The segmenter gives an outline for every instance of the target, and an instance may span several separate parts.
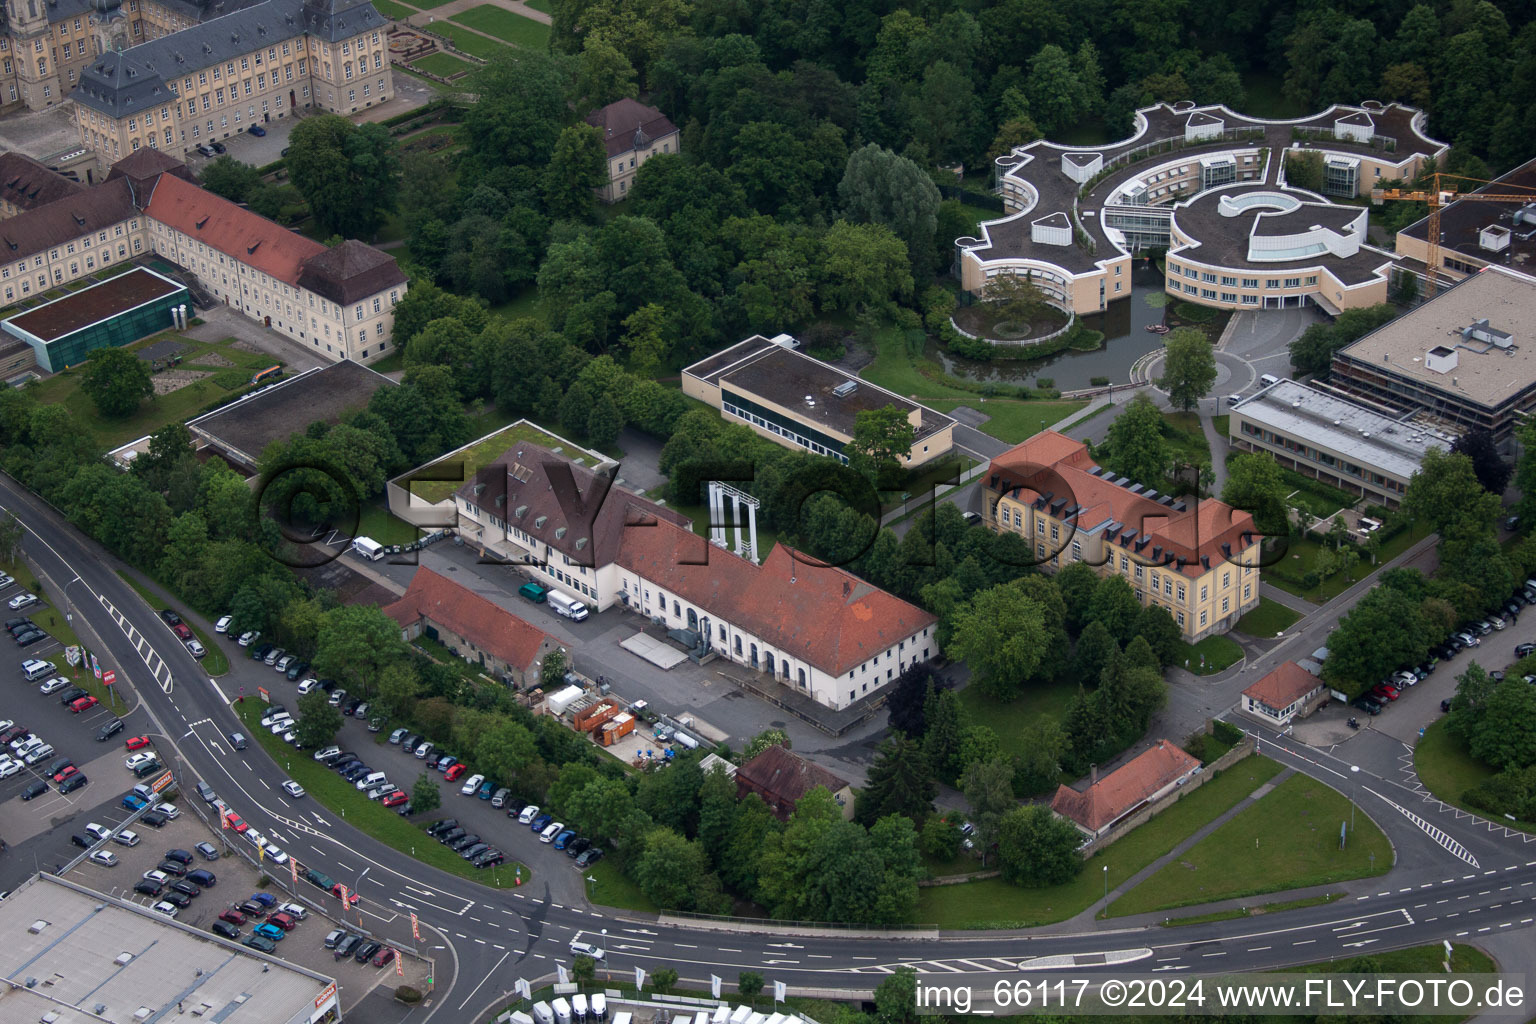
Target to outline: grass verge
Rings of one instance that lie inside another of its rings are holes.
[[[1067,425],[1066,430],[1071,431],[1089,422],[1111,408],[1114,408],[1113,403],[1105,403],[1096,409]]]
[[[1300,774],[1294,775],[1116,901],[1109,907],[1111,916],[1131,915],[1259,894],[1303,888],[1387,873],[1393,865],[1393,849],[1381,829],[1363,812],[1356,815],[1354,829],[1344,850],[1339,850],[1339,822],[1349,822],[1353,810],[1347,797],[1318,781]]]
[[[219,646],[212,641],[206,633],[189,620],[184,620],[207,652],[201,663],[204,671],[213,677],[229,673],[230,665],[226,655]],[[131,587],[157,612],[170,607],[145,585],[127,573],[119,570],[118,575]]]
[[[584,874],[591,880],[586,883],[587,895],[593,903],[608,907],[651,913],[661,910],[624,873],[615,861],[606,858],[588,867]]]
[[[483,4],[453,15],[451,20],[494,36],[519,47],[540,50],[547,49],[551,30],[550,26],[502,8],[487,4]]]
[[[1251,755],[1187,794],[1157,816],[1090,858],[1077,878],[1064,885],[1041,889],[1018,888],[999,879],[986,879],[957,885],[920,888],[917,920],[948,929],[1018,928],[1057,922],[1077,914],[1102,899],[1105,888],[1118,886],[1176,847],[1184,839],[1224,813],[1281,770],[1281,765],[1267,758]]]
[[[1263,904],[1255,907],[1243,907],[1206,914],[1167,919],[1163,922],[1164,926],[1171,927],[1216,922],[1251,917],[1264,914],[1328,904],[1347,894],[1335,892],[1295,900]]]
[[[1463,745],[1448,731],[1446,718],[1440,718],[1425,729],[1414,750],[1414,767],[1422,783],[1440,800],[1483,817],[1494,817],[1487,812],[1474,808],[1461,798],[1464,793],[1492,777],[1495,773],[1491,768],[1470,755]],[[1536,833],[1536,822],[1498,818],[1500,825]]]
[[[1181,644],[1181,655],[1175,660],[1175,664],[1183,663],[1187,670],[1197,675],[1211,675],[1225,670],[1240,661],[1243,656],[1242,648],[1226,635],[1216,634],[1207,637],[1195,644]]]
[[[358,793],[354,786],[314,760],[309,752],[295,750],[259,725],[264,702],[251,698],[237,701],[234,707],[239,717],[263,748],[308,795],[391,848],[444,871],[490,887],[513,888],[517,868],[521,867],[524,885],[532,879],[528,866],[510,860],[494,872],[478,869],[462,859],[457,853],[442,846],[405,818]]]
[[[978,429],[1004,442],[1018,444],[1053,424],[1073,415],[1087,405],[1087,401],[1028,401],[1016,399],[985,398],[979,394],[962,401],[930,401],[925,403],[936,410],[948,414],[961,405],[977,409],[986,414],[989,420]]]
[[[1290,627],[1302,617],[1300,613],[1267,598],[1261,598],[1259,605],[1240,619],[1236,625],[1238,630],[1250,636],[1268,638]]]

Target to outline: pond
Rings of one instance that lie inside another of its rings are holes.
[[[1145,326],[1163,321],[1165,298],[1163,274],[1154,263],[1139,258],[1132,263],[1132,296],[1109,304],[1105,311],[1080,318],[1085,326],[1105,333],[1105,343],[1092,353],[1068,350],[1041,359],[1000,361],[980,363],[953,356],[931,341],[926,356],[942,364],[946,371],[975,381],[992,381],[1015,385],[1032,385],[1039,376],[1053,379],[1055,388],[1069,390],[1091,387],[1093,377],[1106,377],[1116,384],[1129,382],[1129,369],[1139,358],[1162,347],[1164,337],[1147,331]]]

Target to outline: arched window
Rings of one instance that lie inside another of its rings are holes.
[[[806,671],[802,668],[798,670],[798,680],[800,688],[805,689],[807,684],[806,675]]]

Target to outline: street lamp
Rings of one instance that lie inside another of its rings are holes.
[[[1106,863],[1103,867],[1104,891],[1104,916],[1107,917],[1107,882],[1108,866]]]

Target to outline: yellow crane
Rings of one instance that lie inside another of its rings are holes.
[[[1457,192],[1458,187],[1468,182],[1474,182],[1479,186],[1497,183],[1437,172],[1431,175],[1430,189],[1374,188],[1370,191],[1372,204],[1395,200],[1427,203],[1429,210],[1427,237],[1426,297],[1433,297],[1436,292],[1439,273],[1440,215],[1443,208],[1457,201],[1512,203],[1525,203],[1536,202],[1536,189],[1519,186],[1503,186],[1525,189],[1523,194],[1480,192]]]

